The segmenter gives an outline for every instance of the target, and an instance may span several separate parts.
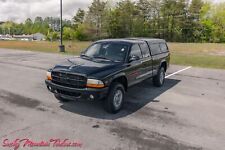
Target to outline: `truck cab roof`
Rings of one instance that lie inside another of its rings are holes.
[[[127,43],[132,44],[141,43],[144,41],[138,40],[124,39],[103,39],[105,40],[100,40],[96,42],[116,42]]]
[[[129,38],[129,40],[133,40],[144,41],[150,43],[165,43],[167,42],[163,39],[151,38]]]
[[[167,42],[163,39],[151,38],[119,38],[117,39],[107,39],[96,41],[97,42],[119,42],[133,44],[137,44],[145,42],[152,43],[152,44],[155,43],[165,43]]]

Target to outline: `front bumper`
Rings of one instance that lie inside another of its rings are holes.
[[[56,84],[51,81],[47,80],[45,80],[45,82],[49,91],[55,94],[59,94],[61,96],[65,98],[72,99],[91,99],[89,100],[101,99],[107,96],[108,92],[108,87],[99,89],[89,88],[80,89],[67,87]]]

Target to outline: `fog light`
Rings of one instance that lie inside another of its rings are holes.
[[[51,87],[49,86],[47,86],[48,90],[52,91],[51,90]]]
[[[90,99],[94,100],[92,99],[96,98],[92,95],[90,95]]]

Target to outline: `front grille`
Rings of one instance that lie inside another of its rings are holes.
[[[66,72],[59,72],[53,71],[52,74],[52,82],[59,85],[73,88],[84,88],[86,87],[87,79],[85,76],[74,74]]]

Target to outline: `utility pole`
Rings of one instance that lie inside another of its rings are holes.
[[[63,12],[62,8],[63,10],[62,6],[63,2],[62,4],[62,0],[60,0],[60,44],[59,48],[60,52],[65,52],[65,46],[63,44],[63,21],[62,16]]]

